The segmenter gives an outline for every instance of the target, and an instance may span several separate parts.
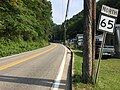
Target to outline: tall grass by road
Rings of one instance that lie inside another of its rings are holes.
[[[75,60],[74,64],[75,68],[74,66],[75,70],[75,76],[74,81],[75,89],[78,90],[120,90],[120,59],[102,59],[101,62],[100,70],[99,75],[97,82],[97,84],[96,85],[86,84],[82,83],[80,80],[80,78],[82,74],[82,64],[83,60],[82,62],[83,59],[81,55],[79,54],[81,53],[75,53]],[[96,62],[97,64],[97,59]]]
[[[22,40],[19,42],[14,42],[10,40],[11,41],[0,41],[0,57],[11,56],[9,55],[18,54],[19,53],[28,51],[43,47],[44,46],[48,45],[49,44],[45,41],[41,42],[32,42],[22,41]]]

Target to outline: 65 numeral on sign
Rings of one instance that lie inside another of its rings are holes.
[[[115,19],[113,18],[102,15],[101,14],[101,18],[99,24],[99,30],[108,31],[106,32],[111,32],[112,34],[114,27]]]
[[[112,20],[109,20],[107,24],[106,24],[105,20],[107,19],[103,19],[100,24],[101,24],[102,27],[106,27],[106,25],[108,29],[112,29],[114,24]]]

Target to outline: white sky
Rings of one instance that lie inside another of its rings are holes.
[[[52,5],[52,14],[54,23],[58,24],[62,24],[63,21],[64,23],[66,10],[67,5],[67,1],[69,0],[48,0],[51,1]],[[70,0],[69,9],[68,15],[68,19],[73,17],[73,15],[75,15],[82,10],[83,10],[83,1],[85,0]]]

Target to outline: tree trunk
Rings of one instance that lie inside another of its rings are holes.
[[[94,82],[94,74],[95,66],[94,68],[95,55],[95,51],[96,43],[95,45],[96,39],[96,0],[93,0],[92,3],[93,3],[92,6],[93,4],[92,9],[92,79]]]
[[[84,47],[83,52],[83,58],[82,73],[82,80],[84,83],[88,83],[91,82],[92,74],[92,0],[84,0],[84,30],[83,35],[84,33],[83,42],[84,43],[83,46],[84,44],[83,49]]]

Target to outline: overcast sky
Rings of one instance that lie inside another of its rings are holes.
[[[52,5],[52,11],[53,13],[52,14],[54,23],[59,24],[61,24],[63,21],[64,23],[66,10],[67,5],[67,1],[69,0],[48,0],[51,1]],[[82,10],[83,10],[83,1],[85,0],[70,0],[69,8],[68,19],[73,17],[73,15],[75,15]]]

